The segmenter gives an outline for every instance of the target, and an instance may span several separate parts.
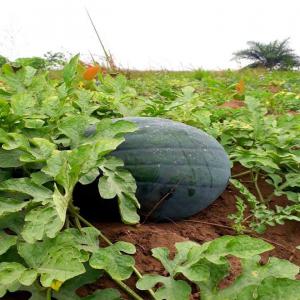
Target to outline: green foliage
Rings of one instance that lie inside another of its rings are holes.
[[[0,66],[1,68],[4,64],[8,63],[8,59],[5,57],[1,55],[0,56]]]
[[[96,250],[93,254],[90,260],[90,264],[93,268],[98,269],[105,270],[111,277],[119,280],[123,280],[127,279],[131,276],[135,262],[131,256],[122,254],[122,252],[129,254],[135,254],[135,248],[132,244],[124,242],[118,242],[106,248],[101,248]]]
[[[299,221],[299,192],[297,188],[299,184],[297,173],[299,173],[299,164],[300,160],[299,151],[296,150],[300,140],[299,121],[299,116],[281,116],[267,115],[267,109],[255,98],[246,97],[245,101],[247,110],[235,115],[235,120],[225,120],[222,124],[221,132],[219,134],[222,143],[230,154],[231,159],[235,162],[238,162],[246,168],[250,170],[250,175],[256,188],[259,199],[254,201],[254,196],[249,197],[248,193],[242,193],[246,198],[249,206],[253,213],[254,223],[251,223],[251,227],[260,232],[264,231],[267,225],[283,224],[285,220],[295,220]],[[295,204],[286,207],[276,206],[274,210],[269,209],[267,203],[275,196],[280,196],[284,195]],[[258,180],[260,176],[264,176],[269,184],[274,187],[274,192],[264,198],[261,193],[259,186]]]
[[[274,226],[278,224],[284,224],[285,221],[288,220],[300,221],[299,212],[300,214],[300,207],[299,203],[294,204],[286,206],[287,207],[276,206],[274,210],[270,209],[264,202],[260,202],[242,183],[235,179],[231,179],[231,182],[238,190],[243,196],[245,200],[245,202],[239,196],[237,199],[237,213],[230,216],[229,217],[234,220],[236,230],[239,232],[243,232],[246,228],[243,224],[246,218],[245,214],[246,204],[250,207],[251,216],[250,221],[248,217],[248,222],[250,222],[250,227],[259,233],[262,233],[266,230],[267,226]]]
[[[106,198],[118,197],[122,219],[129,224],[137,223],[140,219],[136,211],[139,205],[135,196],[136,184],[130,173],[123,168],[123,163],[109,156],[110,152],[124,141],[124,135],[137,129],[131,122],[99,118],[95,112],[101,106],[93,101],[93,92],[88,90],[83,92],[76,85],[80,75],[77,55],[65,66],[63,79],[59,84],[49,81],[46,73],[36,73],[36,69],[30,66],[26,66],[16,72],[8,68],[0,74],[0,79],[4,84],[6,95],[1,104],[5,109],[0,121],[0,168],[1,172],[0,189],[0,236],[1,243],[0,252],[1,257],[0,270],[0,292],[2,297],[7,290],[14,291],[30,285],[35,281],[41,286],[41,291],[34,291],[32,295],[43,293],[49,288],[54,290],[64,283],[83,275],[87,271],[85,266],[89,261],[93,267],[104,270],[115,280],[122,280],[129,277],[133,271],[134,259],[123,252],[133,254],[135,249],[132,245],[120,242],[105,248],[99,248],[99,237],[101,233],[93,227],[82,228],[79,219],[79,210],[73,205],[73,192],[75,185],[79,182],[87,184],[95,180],[103,172],[99,186],[100,192]],[[107,290],[85,299],[119,299],[119,295],[115,291]],[[92,124],[96,129],[94,135],[86,137],[85,130]],[[13,257],[6,257],[10,252],[14,253]],[[67,294],[65,286],[62,291]]]
[[[236,52],[234,55],[236,59],[244,59],[249,60],[254,62],[247,67],[265,67],[269,69],[278,68],[283,69],[287,69],[300,66],[300,59],[288,45],[288,39],[284,39],[286,40],[280,41],[276,40],[267,44],[258,42],[250,41],[248,43],[249,48],[247,49]]]
[[[171,300],[175,299],[186,300],[190,299],[191,291],[190,283],[194,283],[198,287],[201,292],[201,300],[221,300],[228,299],[232,300],[251,299],[280,299],[289,289],[295,299],[300,299],[296,292],[300,287],[300,282],[294,279],[300,268],[288,261],[275,258],[270,258],[266,264],[261,265],[259,255],[274,248],[269,244],[260,240],[241,235],[242,236],[225,236],[200,245],[192,242],[183,242],[175,244],[177,252],[172,261],[169,257],[169,251],[165,248],[156,248],[152,250],[153,256],[160,261],[170,276],[150,275],[144,275],[137,283],[137,287],[142,290],[156,286],[157,282],[162,285],[155,290],[156,299],[167,300]],[[240,259],[242,267],[242,272],[232,284],[226,288],[220,289],[219,285],[226,277],[229,273],[230,269],[230,264],[228,260],[228,256],[234,256]],[[274,290],[271,284],[278,282],[278,286]],[[176,278],[180,275],[180,279]]]
[[[29,66],[38,70],[41,69],[45,69],[47,64],[46,60],[44,58],[38,57],[32,57],[28,58],[20,58],[16,59],[13,63],[14,66],[19,67],[19,66],[22,67]]]
[[[300,81],[298,72],[244,70],[237,72],[228,71],[218,72],[202,72],[201,80],[195,80],[194,73],[183,74],[179,73],[155,74],[149,74],[142,86],[139,79],[131,80],[131,85],[149,94],[147,105],[140,115],[165,117],[200,128],[217,138],[226,150],[230,157],[232,162],[241,164],[249,174],[247,179],[253,182],[257,194],[256,205],[251,205],[247,196],[237,197],[237,214],[231,216],[235,229],[240,233],[250,229],[260,232],[264,231],[267,226],[273,226],[277,224],[283,224],[285,220],[299,220],[299,209],[300,185],[298,180],[300,156],[299,148],[300,140],[299,114],[300,108],[298,101],[300,93],[299,85]],[[286,206],[276,205],[274,209],[270,209],[268,202],[274,200],[276,196],[284,196],[293,202]],[[275,190],[269,195],[261,195],[260,180],[266,180]],[[233,109],[222,106],[232,99],[236,99],[237,95],[242,99],[240,108]],[[251,219],[247,218],[246,212],[249,207],[253,213]],[[288,113],[292,107],[294,114]]]
[[[200,69],[197,69],[199,70],[195,70],[193,73],[193,76],[195,79],[200,81],[206,78],[211,76],[210,73],[210,72]]]
[[[199,71],[192,73],[148,73],[141,78],[126,79],[124,75],[99,77],[99,83],[84,81],[82,77],[83,67],[79,61],[79,56],[74,56],[62,71],[62,77],[50,80],[47,73],[28,65],[17,70],[8,64],[2,66],[0,74],[0,298],[8,291],[25,290],[31,292],[33,299],[49,299],[49,294],[55,299],[79,299],[75,292],[76,288],[96,280],[106,273],[127,291],[132,299],[143,299],[120,281],[130,277],[134,270],[134,245],[122,242],[112,244],[86,220],[81,217],[79,209],[73,205],[73,191],[77,183],[88,184],[98,179],[99,195],[108,200],[117,196],[123,223],[134,224],[140,220],[137,212],[139,205],[135,197],[136,185],[134,178],[124,167],[121,160],[109,156],[124,140],[124,135],[137,129],[131,122],[109,119],[126,116],[160,116],[183,122],[202,129],[217,138],[227,151],[233,163],[239,163],[244,167],[255,189],[255,196],[238,180],[230,181],[240,193],[236,200],[238,212],[231,216],[235,230],[242,233],[252,230],[262,232],[269,226],[280,224],[287,220],[299,220],[300,184],[299,180],[300,162],[300,140],[299,113],[300,78],[298,72],[244,70],[239,72],[226,71],[218,72]],[[142,290],[153,288],[157,299],[189,299],[192,292],[191,283],[199,288],[201,299],[283,299],[299,299],[299,282],[294,279],[299,270],[296,266],[286,261],[272,258],[262,266],[258,255],[273,248],[263,241],[244,236],[220,238],[202,245],[191,242],[177,243],[177,255],[172,260],[166,248],[153,248],[153,256],[162,263],[169,275],[165,276],[145,274],[136,286]],[[220,290],[219,285],[230,271],[228,256],[234,256],[242,262],[242,274],[228,287]],[[117,300],[122,298],[116,290],[108,289],[97,291],[83,299]],[[271,195],[261,195],[260,178],[267,181],[274,189]],[[276,205],[272,210],[268,204],[270,200],[276,201],[275,196],[282,196],[290,200],[286,206]],[[236,110],[223,106],[233,99],[239,99],[243,105]],[[99,237],[107,242],[108,246],[99,246]],[[86,128],[95,128],[94,134],[87,134]]]

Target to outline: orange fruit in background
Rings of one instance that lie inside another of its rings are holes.
[[[98,73],[99,73],[101,69],[100,66],[96,65],[94,66],[90,66],[87,68],[83,74],[83,78],[86,80],[93,80]]]

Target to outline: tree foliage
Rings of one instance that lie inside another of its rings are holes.
[[[234,58],[239,60],[240,59],[245,59],[253,62],[246,67],[264,67],[270,69],[288,69],[300,66],[300,57],[295,54],[294,50],[289,47],[289,38],[282,41],[276,40],[269,43],[263,43],[254,41],[250,41],[247,43],[249,47],[248,48],[234,53]]]
[[[47,67],[50,69],[55,69],[60,68],[66,64],[66,59],[67,61],[65,54],[61,52],[56,52],[48,51],[45,55],[44,53],[44,58],[47,62]]]

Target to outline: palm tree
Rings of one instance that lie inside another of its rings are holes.
[[[265,67],[269,69],[275,69],[273,68],[282,69],[287,69],[296,67],[300,67],[300,57],[296,55],[292,49],[288,46],[289,39],[284,39],[286,40],[280,41],[276,40],[267,44],[258,42],[252,41],[247,42],[249,48],[234,53],[234,59],[246,59],[252,61],[254,61],[246,67]]]

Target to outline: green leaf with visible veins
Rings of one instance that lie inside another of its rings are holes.
[[[9,235],[3,231],[0,231],[0,255],[4,254],[9,248],[16,244],[17,240],[17,236],[11,235]]]
[[[20,161],[20,156],[26,152],[24,152],[22,151],[17,149],[8,151],[1,148],[0,149],[0,168],[13,168],[22,166],[24,163]]]
[[[273,257],[264,265],[260,264],[260,256],[253,256],[255,257],[244,259],[242,261],[242,266],[243,270],[241,275],[236,279],[234,283],[227,288],[221,290],[216,294],[214,299],[218,300],[231,299],[238,299],[238,295],[242,293],[244,289],[248,289],[247,293],[249,293],[249,286],[252,286],[253,293],[263,280],[270,277],[283,278],[295,279],[295,277],[299,271],[299,267],[286,260],[284,260]]]
[[[66,214],[69,202],[71,200],[71,196],[69,193],[69,191],[64,195],[59,191],[56,185],[54,185],[54,189],[53,198],[52,196],[54,206],[58,216],[59,216],[60,219],[62,224],[64,224],[66,219]]]
[[[175,275],[174,272],[175,269],[177,264],[175,260],[170,260],[169,256],[170,254],[169,250],[168,248],[158,247],[160,248],[156,248],[152,249],[152,256],[159,260],[167,271],[168,271],[169,274],[174,275]]]
[[[111,289],[97,290],[93,294],[82,298],[77,295],[76,290],[81,287],[87,284],[93,283],[102,276],[102,272],[100,270],[96,270],[86,265],[86,272],[83,274],[75,277],[65,282],[61,287],[58,292],[53,292],[53,297],[58,300],[121,300],[119,292],[115,289]]]
[[[123,252],[130,254],[132,254],[135,252],[135,248],[132,244],[124,242],[118,242],[113,245],[109,246],[105,248],[100,248],[95,252],[92,255],[89,262],[92,268],[104,270],[114,279],[123,280],[127,279],[131,276],[135,262],[133,257],[120,253]]]
[[[20,160],[24,162],[38,162],[45,161],[52,153],[56,148],[56,145],[46,139],[40,138],[34,138],[30,140],[30,142],[31,146],[27,148],[26,153],[20,156]]]
[[[14,178],[7,180],[0,183],[0,191],[16,192],[28,195],[38,200],[42,200],[50,198],[52,195],[52,191],[45,187],[41,185],[38,185],[35,183],[29,178]]]
[[[86,130],[85,135],[89,141],[98,141],[100,138],[105,137],[113,137],[122,136],[127,133],[136,131],[138,127],[137,126],[134,122],[132,122],[124,120],[119,120],[117,121],[109,119],[104,119],[99,122],[92,128]]]
[[[77,67],[79,60],[79,54],[75,55],[77,56],[72,57],[68,64],[66,65],[65,66],[63,70],[63,78],[65,83],[67,87],[70,87],[76,75],[77,71]]]
[[[21,134],[17,133],[9,133],[6,135],[6,139],[2,146],[3,149],[8,150],[12,150],[16,149],[27,150],[27,149],[30,145],[28,139],[28,138]]]
[[[73,238],[79,250],[83,250],[92,253],[98,250],[99,248],[99,230],[93,227],[85,227],[80,230],[73,228],[68,229],[64,230],[63,234],[71,235]]]
[[[85,272],[85,269],[83,263],[87,258],[81,253],[72,237],[68,238],[62,232],[55,237],[56,238],[50,239],[45,238],[42,242],[37,242],[33,244],[25,243],[18,243],[18,251],[21,257],[26,261],[27,265],[36,271],[41,276],[40,278],[41,284],[45,287],[50,287],[54,280],[64,282]]]
[[[91,183],[96,180],[96,179],[99,175],[99,170],[98,168],[94,168],[92,169],[87,173],[80,178],[79,182],[84,185],[90,184]]]
[[[232,255],[241,258],[250,258],[254,256],[273,249],[274,247],[270,244],[262,240],[254,238],[244,235],[238,236],[225,236],[206,243],[202,247],[207,244],[207,249],[200,255],[213,263],[225,263],[223,258],[228,255]]]
[[[18,93],[13,95],[11,99],[11,108],[13,113],[18,116],[23,117],[27,116],[31,116],[32,114],[35,110],[35,106],[37,102],[34,96],[29,93],[25,92],[21,93]]]
[[[26,214],[25,219],[25,224],[22,233],[22,237],[29,243],[33,243],[38,240],[42,240],[45,236],[52,238],[54,238],[58,232],[62,229],[64,225],[64,221],[58,215],[57,211],[53,205],[49,203],[49,204],[43,206],[39,206],[31,210]]]
[[[69,138],[70,138],[71,142],[71,148],[73,148],[77,147],[80,143],[82,137],[86,129],[94,120],[94,122],[96,121],[92,118],[86,115],[72,115],[62,119],[60,123],[58,128],[60,132]]]
[[[40,119],[31,119],[27,118],[29,119],[25,119],[24,123],[24,127],[27,128],[35,129],[40,128],[42,128],[45,123],[46,122]]]
[[[25,86],[30,86],[34,77],[34,76],[37,72],[37,69],[34,68],[30,66],[24,66],[20,72],[22,76],[23,82]]]
[[[13,292],[19,289],[21,285],[31,285],[35,280],[37,276],[37,273],[33,270],[29,270],[25,268],[22,264],[15,262],[1,262],[0,265],[0,297],[3,297],[7,291],[9,291]]]
[[[158,275],[145,275],[140,279],[139,279],[136,285],[138,289],[142,290],[146,290],[150,289],[160,282],[164,285],[158,288],[155,292],[156,300],[189,300],[192,289],[187,282],[180,280],[176,280],[171,277],[166,277]]]
[[[58,184],[64,187],[66,193],[71,193],[75,185],[78,181],[81,176],[82,169],[85,163],[90,159],[91,153],[93,149],[88,145],[84,145],[72,150],[58,151],[54,151],[51,156],[47,161],[47,166],[42,169],[44,173],[48,175],[53,177]]]
[[[20,233],[23,229],[24,223],[24,219],[25,215],[23,211],[17,211],[19,212],[11,213],[7,214],[0,217],[0,228],[3,229],[9,229],[13,231],[15,233],[20,234]]]
[[[52,177],[50,176],[49,176],[43,172],[41,171],[37,171],[39,172],[34,172],[30,175],[33,182],[38,185],[42,185],[47,182],[52,181]]]
[[[300,300],[300,280],[293,280],[286,278],[277,278],[271,277],[264,280],[258,288],[257,291],[258,296],[254,299],[261,300]]]
[[[20,211],[25,207],[27,206],[28,202],[20,200],[9,198],[0,197],[0,217],[1,217],[8,214]]]
[[[129,171],[122,168],[123,162],[117,158],[113,157],[103,160],[103,163],[99,167],[103,172],[103,176],[99,180],[98,188],[101,196],[106,199],[111,199],[117,196],[118,198],[120,212],[123,222],[129,224],[134,224],[139,222],[139,215],[137,214],[137,210],[140,206],[135,196],[136,189],[136,185],[135,180]]]

